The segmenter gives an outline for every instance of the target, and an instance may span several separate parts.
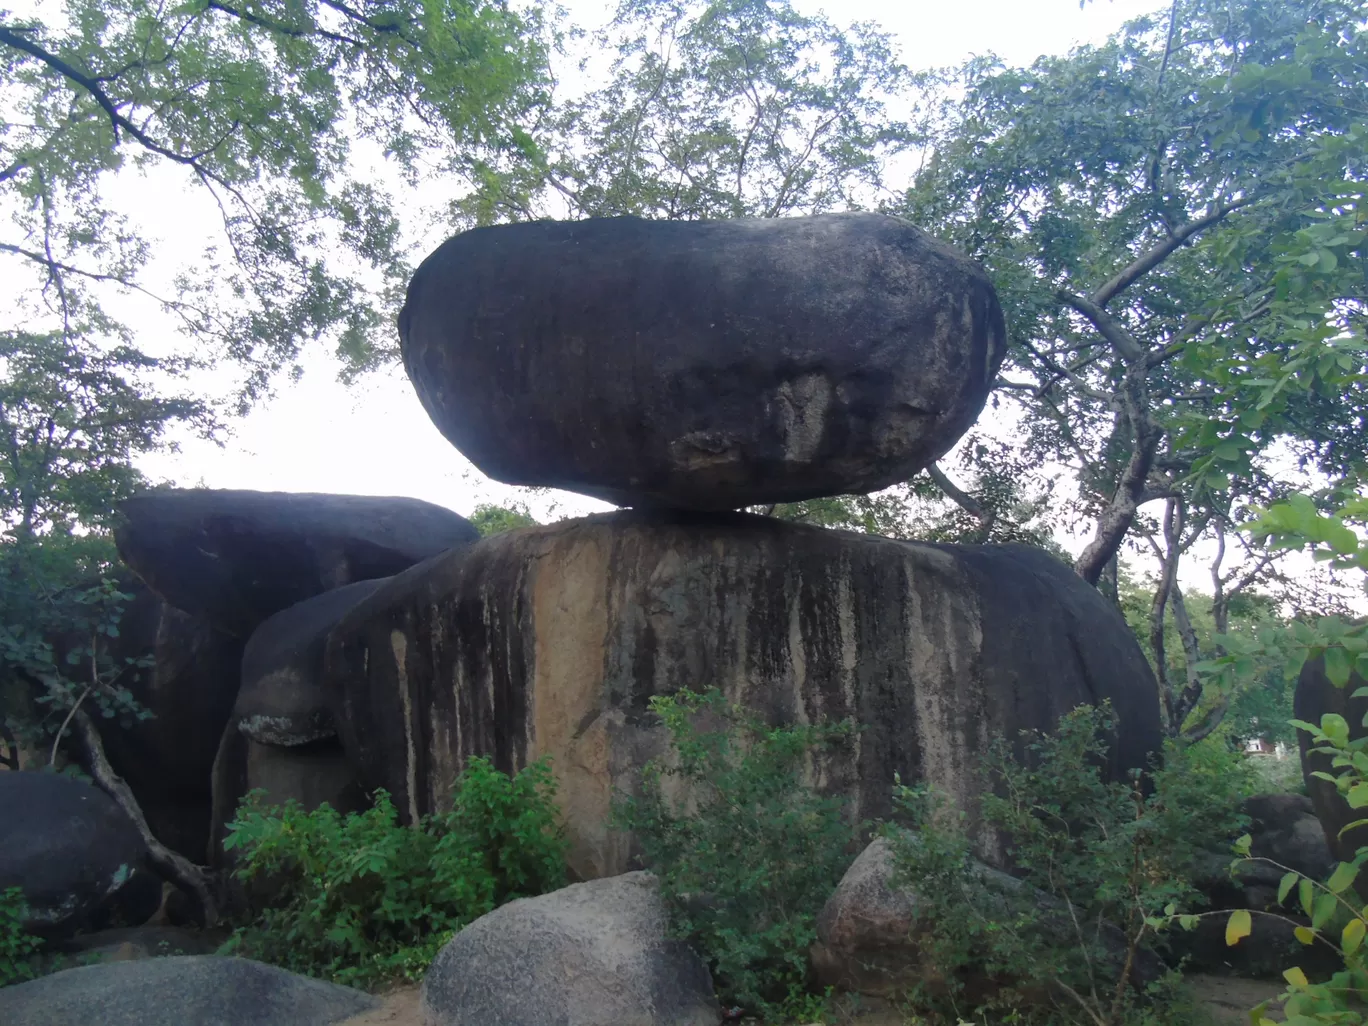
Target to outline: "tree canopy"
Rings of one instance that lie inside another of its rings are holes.
[[[413,182],[430,171],[473,179],[536,151],[527,127],[548,98],[547,47],[535,9],[518,14],[504,0],[386,0],[287,2],[280,0],[193,0],[178,4],[64,0],[48,18],[0,12],[0,202],[9,216],[0,230],[0,250],[12,281],[21,282],[27,314],[69,337],[107,337],[127,330],[114,319],[110,295],[121,290],[144,294],[174,316],[203,360],[235,359],[250,370],[246,395],[255,395],[311,341],[325,339],[362,364],[368,353],[389,348],[391,314],[408,273],[396,203],[356,159],[368,148]],[[132,210],[122,209],[108,187],[115,173],[169,168],[210,199],[220,215],[217,237],[203,240],[202,257],[169,282],[150,281],[147,272],[153,251]]]

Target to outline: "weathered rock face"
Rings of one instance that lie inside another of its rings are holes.
[[[461,516],[430,503],[404,498],[165,488],[128,499],[121,508],[127,522],[115,532],[120,554],[129,567],[171,605],[208,620],[218,628],[245,640],[264,619],[314,595],[358,581],[389,576],[435,555],[478,538],[477,530]]]
[[[546,895],[514,901],[475,921],[460,932],[438,953],[424,980],[421,995],[423,1022],[429,1026],[650,1026],[714,1026],[722,1019],[707,968],[684,943],[667,939],[666,913],[654,876],[639,872],[571,886]]]
[[[1340,836],[1340,832],[1345,826],[1362,818],[1362,810],[1352,810],[1333,784],[1312,775],[1317,771],[1335,773],[1328,755],[1312,753],[1309,735],[1299,730],[1298,737],[1307,792],[1323,829],[1331,852],[1338,861],[1352,861],[1359,847],[1368,845],[1368,827],[1358,827]],[[1294,716],[1317,725],[1326,713],[1336,713],[1347,719],[1350,739],[1362,738],[1368,731],[1363,724],[1368,711],[1368,698],[1350,698],[1352,694],[1367,683],[1357,674],[1352,674],[1345,688],[1336,688],[1325,674],[1323,657],[1306,661],[1302,669],[1294,696]],[[1368,887],[1361,883],[1357,886],[1368,901]]]
[[[81,930],[122,923],[140,923],[153,916],[161,900],[161,884],[146,867],[146,849],[134,825],[112,799],[93,786],[62,774],[43,772],[0,772],[0,892],[14,886],[22,890],[30,912],[25,928],[44,937],[60,938]]]
[[[69,969],[28,982],[0,989],[0,1020],[8,1026],[242,1026],[332,1026],[376,1008],[379,1000],[363,992],[301,976],[248,959],[203,955],[115,961]]]
[[[563,487],[621,504],[713,510],[877,489],[907,479],[948,450],[978,416],[1006,349],[1005,323],[993,288],[980,266],[897,218],[871,214],[833,214],[807,218],[689,222],[618,218],[477,228],[450,239],[419,266],[398,323],[406,368],[425,407],[443,434],[486,474],[509,483]]]
[[[150,665],[132,666],[121,680],[152,718],[130,721],[96,719],[110,765],[131,787],[155,836],[163,843],[196,862],[203,862],[209,831],[211,800],[211,770],[216,750],[238,691],[243,642],[167,604],[138,581],[122,584],[134,597],[125,610],[111,656],[117,662],[146,659]]]
[[[336,735],[320,678],[326,637],[339,618],[383,583],[384,579],[362,581],[326,592],[272,615],[251,634],[242,657],[242,681],[232,719],[249,739],[267,745],[297,746]]]
[[[1160,744],[1156,685],[1127,625],[1096,591],[1047,553],[1019,546],[977,548],[906,543],[735,514],[683,515],[623,512],[500,535],[397,576],[352,610],[329,636],[325,673],[342,742],[367,791],[383,785],[410,819],[448,805],[452,781],[470,755],[487,754],[505,771],[550,754],[572,840],[571,865],[583,878],[610,875],[627,868],[630,841],[606,831],[613,788],[631,788],[645,759],[662,752],[662,737],[646,707],[653,694],[713,687],[775,721],[853,718],[865,728],[849,747],[818,759],[812,773],[819,787],[849,796],[860,819],[888,815],[893,776],[931,782],[971,810],[982,787],[980,758],[993,735],[1052,727],[1061,713],[1110,698],[1122,727],[1111,754],[1113,771],[1143,765]]]

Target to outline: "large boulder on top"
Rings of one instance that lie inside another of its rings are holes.
[[[565,488],[618,503],[714,510],[878,489],[908,479],[947,451],[979,415],[1007,346],[1003,315],[983,268],[904,221],[884,215],[847,213],[802,218],[697,222],[644,220],[630,217],[483,227],[450,238],[423,262],[412,279],[398,325],[405,366],[424,406],[443,434],[483,472],[503,482]]]
[[[389,576],[435,555],[478,539],[478,532],[467,520],[448,510],[416,499],[365,496],[196,489],[160,489],[130,498],[120,506],[125,522],[115,531],[120,555],[129,567],[171,605],[208,620],[216,627],[245,640],[264,619],[314,595],[358,581]]]
[[[425,1026],[708,1026],[722,1021],[706,965],[682,942],[668,939],[666,913],[654,876],[637,871],[610,879],[576,884],[542,896],[517,900],[487,914],[457,933],[437,955],[425,977],[420,994]]]
[[[341,616],[376,589],[385,579],[362,581],[322,593],[271,616],[254,631],[246,645],[242,660],[242,682],[232,716],[239,729],[250,739],[261,744],[289,746],[301,745],[336,736],[321,680],[325,637]]]
[[[378,1007],[379,1000],[360,991],[294,974],[280,968],[245,959],[208,955],[190,955],[108,962],[65,970],[39,979],[0,989],[0,1021],[9,1026],[245,1026],[332,1026]]]
[[[1331,756],[1314,752],[1310,735],[1299,729],[1298,739],[1307,793],[1324,832],[1331,853],[1337,861],[1351,862],[1360,847],[1368,846],[1368,826],[1359,826],[1340,835],[1345,827],[1364,818],[1361,810],[1351,809],[1334,784],[1314,775],[1317,771],[1336,774]],[[1294,694],[1294,714],[1296,718],[1318,725],[1327,713],[1339,714],[1348,722],[1350,740],[1357,740],[1368,734],[1364,719],[1368,717],[1368,697],[1351,697],[1368,683],[1357,673],[1352,673],[1345,687],[1336,688],[1325,672],[1324,658],[1319,656],[1304,662]],[[1368,884],[1360,883],[1358,889],[1368,901]]]
[[[0,771],[0,892],[18,886],[28,907],[25,929],[49,939],[60,939],[81,930],[143,923],[155,913],[161,900],[161,884],[146,864],[147,850],[137,829],[113,799],[90,784],[60,773],[29,771]],[[0,1022],[12,1022],[0,1013]]]
[[[994,735],[1052,728],[1058,717],[1081,704],[1111,700],[1120,725],[1108,766],[1115,775],[1145,764],[1161,743],[1156,682],[1121,614],[1070,569],[1041,550],[1020,546],[948,546],[903,542],[745,515],[624,511],[495,536],[396,576],[348,613],[329,637],[324,673],[343,745],[367,790],[384,786],[409,820],[449,805],[452,781],[471,755],[488,755],[505,771],[550,754],[571,839],[571,866],[583,879],[613,874],[627,868],[631,841],[606,829],[613,791],[631,788],[644,761],[662,751],[662,736],[646,706],[653,694],[714,687],[773,721],[852,718],[864,727],[856,742],[818,758],[811,771],[822,789],[848,796],[859,819],[887,817],[894,775],[937,786],[971,812],[970,829],[990,860],[1001,853],[972,816],[982,786],[982,756]]]

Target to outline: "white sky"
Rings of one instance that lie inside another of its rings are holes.
[[[481,501],[504,502],[523,493],[487,480],[441,437],[422,409],[401,369],[393,368],[346,388],[335,380],[336,366],[326,354],[316,353],[305,361],[306,374],[298,384],[281,383],[278,396],[235,424],[233,435],[223,447],[195,439],[184,440],[181,453],[157,455],[142,462],[143,470],[155,479],[188,486],[415,496],[467,514]],[[1077,0],[961,0],[953,4],[923,0],[845,0],[841,3],[800,3],[803,7],[823,9],[837,21],[875,20],[898,39],[904,60],[912,69],[955,64],[972,55],[994,52],[1011,63],[1027,63],[1043,53],[1063,52],[1076,43],[1101,41],[1124,21],[1164,5],[1162,0],[1099,0],[1080,10]],[[151,235],[163,237],[163,257],[170,258],[183,247],[188,260],[215,230],[212,214],[161,190],[147,222]],[[607,15],[610,0],[565,0],[575,22],[593,28]],[[607,508],[596,501],[576,496],[557,495],[560,515]],[[542,518],[551,512],[545,501],[531,503]]]

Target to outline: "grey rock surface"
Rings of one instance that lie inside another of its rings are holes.
[[[412,279],[398,325],[404,362],[422,403],[442,433],[484,473],[507,483],[561,487],[617,503],[714,510],[878,489],[909,478],[951,448],[980,413],[1006,349],[1006,331],[995,291],[981,266],[898,218],[849,212],[796,218],[685,222],[626,217],[479,227],[448,240],[423,262]]]
[[[550,755],[569,836],[571,869],[584,880],[619,873],[630,867],[630,838],[606,830],[613,793],[634,787],[643,762],[663,751],[665,736],[646,708],[652,695],[713,687],[772,722],[852,719],[862,726],[857,742],[835,747],[814,760],[811,779],[822,791],[846,796],[859,820],[888,817],[894,775],[940,788],[970,814],[970,831],[987,862],[998,862],[996,843],[974,819],[984,754],[993,736],[1050,728],[1076,706],[1110,700],[1119,724],[1107,769],[1119,778],[1160,747],[1157,688],[1144,655],[1120,614],[1068,567],[1043,551],[1022,546],[943,546],[904,542],[744,515],[625,511],[498,535],[398,575],[349,612],[330,635],[324,673],[341,739],[366,791],[385,787],[407,820],[449,807],[452,781],[471,755],[486,755],[507,770]]]
[[[386,579],[360,581],[314,596],[269,617],[251,634],[242,656],[242,681],[232,716],[242,733],[259,744],[294,746],[332,737],[336,734],[321,677],[326,634],[346,612],[371,593]]]
[[[0,989],[0,1021],[7,1026],[331,1026],[379,1006],[378,1000],[367,994],[249,960],[210,955],[198,955],[116,961],[69,969],[32,981]]]
[[[197,489],[159,489],[129,498],[120,507],[125,522],[115,531],[120,555],[128,566],[171,605],[205,619],[218,628],[245,640],[264,619],[314,595],[358,581],[389,576],[449,549],[475,541],[479,534],[467,520],[448,510],[416,499],[366,496]]]
[[[480,918],[455,935],[434,960],[421,987],[423,1026],[717,1026],[722,1019],[706,966],[686,945],[666,938],[666,913],[653,875],[636,872],[612,878],[573,885],[547,895],[514,901]]]
[[[63,938],[80,930],[143,923],[155,913],[161,901],[161,886],[146,864],[147,850],[136,828],[113,799],[92,785],[59,773],[31,771],[0,772],[0,891],[19,886],[29,908],[27,930],[48,938]]]

